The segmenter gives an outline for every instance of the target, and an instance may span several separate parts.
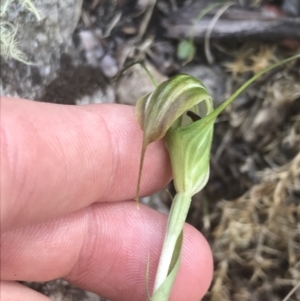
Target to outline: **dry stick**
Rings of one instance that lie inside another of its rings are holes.
[[[214,158],[213,158],[216,163],[220,158],[228,143],[231,139],[233,135],[233,131],[232,129],[228,129],[223,138],[215,154]]]
[[[106,38],[110,36],[111,32],[114,28],[119,22],[122,16],[122,13],[120,12],[116,14],[108,25],[105,31],[105,34],[101,37],[102,39]]]
[[[208,62],[211,64],[214,62],[214,59],[210,51],[210,36],[213,29],[217,22],[221,16],[230,6],[234,5],[234,3],[229,3],[220,8],[211,21],[205,34],[205,38],[204,42],[205,46],[205,54]]]
[[[283,300],[283,301],[287,301],[292,295],[292,294],[296,292],[299,287],[300,289],[300,280],[297,285],[293,288]]]
[[[143,36],[147,28],[149,23],[152,16],[153,11],[156,3],[156,0],[152,0],[143,20],[138,33],[138,39],[141,39]]]
[[[219,6],[223,5],[225,4],[221,3],[217,2],[209,5],[205,8],[201,10],[199,14],[197,16],[194,22],[194,24],[191,29],[189,35],[190,40],[193,41],[195,34],[195,28],[198,22],[209,12],[215,8]]]

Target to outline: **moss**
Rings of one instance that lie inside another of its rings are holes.
[[[11,4],[14,0],[5,0],[1,2],[0,7],[0,55],[5,59],[12,58],[16,60],[20,61],[26,64],[31,64],[27,59],[25,54],[18,48],[18,42],[15,37],[17,33],[17,26],[16,26],[5,20],[8,11]],[[18,0],[17,2],[21,5],[26,9],[34,14],[39,21],[40,19],[39,14],[34,4],[31,0]]]

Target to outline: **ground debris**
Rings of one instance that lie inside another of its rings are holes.
[[[210,36],[211,39],[218,40],[230,40],[234,39],[245,40],[277,41],[280,39],[293,39],[300,40],[300,33],[299,29],[300,23],[300,16],[286,16],[280,8],[275,6],[266,5],[256,8],[251,8],[240,6],[236,0],[236,5],[229,8],[224,12],[214,26]],[[171,16],[162,23],[166,31],[167,38],[180,39],[189,38],[193,26],[193,37],[196,42],[201,42],[205,40],[205,35],[213,17],[214,17],[220,8],[218,7],[208,12],[201,20],[197,20],[200,13],[214,2],[220,1],[195,1],[193,5],[184,7],[170,15]]]
[[[254,186],[246,193],[236,200],[219,202],[212,215],[212,223],[217,219],[217,223],[212,234],[213,239],[212,244],[216,267],[213,285],[211,291],[204,300],[237,300],[244,301],[257,300],[281,300],[300,280],[300,165],[300,153],[289,163],[280,168],[264,173],[261,179],[262,183]],[[296,293],[296,298],[300,298],[300,292]]]
[[[142,67],[140,64],[136,64],[128,70],[122,75],[117,83],[116,87],[117,91],[118,103],[126,104],[135,105],[138,100],[143,96],[150,93],[154,90],[154,85],[144,69]],[[168,79],[168,78],[159,72],[153,65],[148,62],[144,63],[148,69],[151,73],[157,83],[161,84],[160,83]]]
[[[26,285],[31,288],[37,291],[42,293],[47,296],[52,300],[59,301],[109,301],[95,294],[76,287],[64,280],[59,279],[57,280],[42,283],[32,282],[27,282]]]
[[[205,234],[211,244],[215,261],[214,282],[204,301],[246,301],[281,300],[300,282],[300,85],[300,73],[299,62],[295,62],[263,77],[244,93],[219,119],[216,124],[211,163],[211,174],[209,182],[205,189],[195,197],[188,220]],[[263,68],[282,58],[282,50],[266,44],[251,44],[247,43],[235,54],[230,62],[223,62],[223,66],[231,71],[231,78],[227,93],[231,94],[256,71],[258,67]],[[300,300],[300,293],[298,289],[289,300]]]

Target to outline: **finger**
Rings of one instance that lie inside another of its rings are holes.
[[[38,227],[34,226],[5,233],[1,238],[2,274],[4,279],[11,280],[44,281],[62,277],[77,285],[114,301],[146,300],[145,277],[148,255],[150,255],[149,288],[153,287],[154,278],[160,253],[167,221],[167,217],[145,206],[141,206],[140,210],[136,209],[134,202],[124,202],[109,204],[96,204],[63,218],[50,222]],[[212,278],[212,258],[210,249],[206,241],[198,231],[189,225],[185,225],[182,259],[179,273],[177,277],[171,300],[176,301],[182,300],[191,301],[198,301],[207,290]]]
[[[2,281],[0,282],[1,290],[1,300],[4,301],[21,301],[19,300],[26,301],[51,301],[50,299],[43,295],[18,283],[14,282]]]
[[[118,105],[67,106],[35,102],[24,100],[2,98],[1,103],[1,215],[2,230],[9,228],[22,226],[47,220],[77,210],[97,201],[112,201],[132,199],[135,194],[142,138],[142,133],[135,119],[133,107]],[[161,141],[150,146],[146,156],[142,181],[141,192],[145,196],[163,187],[170,179],[170,165],[164,143]]]

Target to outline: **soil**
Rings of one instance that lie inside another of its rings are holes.
[[[216,123],[211,158],[211,172],[209,181],[205,189],[194,197],[187,221],[198,228],[207,238],[213,250],[215,265],[214,279],[209,292],[202,301],[247,301],[282,300],[300,282],[300,64],[299,60],[267,74],[255,83],[220,116]],[[190,32],[193,22],[186,22],[196,18],[190,7],[198,3],[190,0],[147,0],[131,1],[85,0],[79,21],[72,37],[75,54],[61,54],[61,67],[54,79],[46,84],[38,100],[75,105],[94,102],[116,102],[134,105],[138,98],[152,89],[152,84],[138,66],[129,69],[115,81],[115,77],[121,69],[136,61],[145,60],[159,82],[179,72],[188,73],[202,80],[214,98],[215,105],[219,104],[255,73],[275,62],[300,51],[299,30],[285,37],[282,33],[277,37],[275,31],[282,17],[289,21],[291,31],[294,24],[300,24],[300,8],[297,1],[240,1],[233,9],[243,10],[246,22],[248,11],[259,16],[269,14],[268,22],[276,21],[272,38],[265,42],[264,33],[259,31],[259,39],[251,32],[235,34],[230,33],[227,37],[214,35],[205,51],[205,37],[201,36],[201,30],[195,32],[195,55],[187,59],[179,59],[177,53],[178,44],[190,35],[176,35],[170,30],[184,25],[185,33]],[[41,284],[33,283],[27,284],[55,300],[104,300],[99,297],[76,288],[61,280]],[[162,211],[169,207],[169,201],[164,192],[144,200],[146,203]],[[211,20],[221,7],[217,7],[206,19],[206,32]],[[293,301],[300,300],[299,288],[288,300]],[[136,87],[137,79],[145,83],[142,90]],[[38,73],[33,80],[43,82]],[[126,89],[133,94],[126,98]],[[101,101],[94,99],[102,95]]]

